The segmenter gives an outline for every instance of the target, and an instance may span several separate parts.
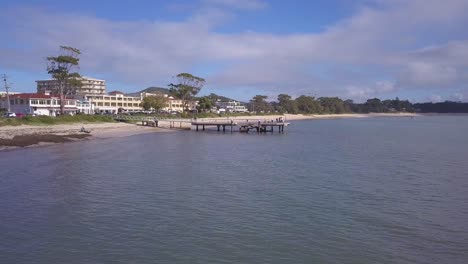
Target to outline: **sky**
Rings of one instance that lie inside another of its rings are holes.
[[[385,99],[397,97],[415,102],[432,101],[468,101],[468,0],[314,0],[184,0],[162,1],[153,0],[117,1],[0,0],[1,8],[0,73],[7,73],[13,92],[35,92],[35,80],[48,78],[45,57],[59,54],[59,45],[73,46],[81,50],[80,71],[82,75],[106,80],[108,91],[136,92],[150,86],[167,87],[178,73],[187,72],[207,79],[201,95],[215,93],[245,101],[258,94],[267,95],[272,101],[281,93],[315,96],[336,96],[361,102],[374,97]]]

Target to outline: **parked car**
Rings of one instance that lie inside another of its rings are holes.
[[[12,118],[16,117],[16,114],[11,112],[8,112],[4,114],[4,117],[8,118]]]
[[[16,118],[21,118],[25,117],[25,114],[21,113],[16,113],[15,116],[16,114]]]

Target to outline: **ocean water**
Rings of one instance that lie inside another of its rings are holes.
[[[11,151],[0,152],[0,263],[468,263],[468,116],[436,116],[409,118],[376,118],[296,121],[281,134],[194,132],[155,133],[122,138],[87,141]]]

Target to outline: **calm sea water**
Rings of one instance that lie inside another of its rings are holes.
[[[11,151],[0,153],[0,263],[468,263],[468,117],[383,118],[297,121],[283,134],[250,134],[207,132],[154,133],[124,138],[90,141]]]

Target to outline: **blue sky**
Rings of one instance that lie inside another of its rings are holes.
[[[421,0],[303,1],[259,0],[95,1],[18,1],[2,0],[3,14],[0,18],[4,30],[0,48],[0,72],[9,74],[14,90],[23,92],[36,90],[34,80],[47,78],[44,57],[58,53],[58,45],[71,45],[82,50],[80,73],[84,75],[106,79],[110,90],[133,92],[149,86],[166,86],[178,72],[190,72],[205,78],[207,82],[202,94],[213,92],[245,100],[257,94],[266,94],[273,100],[279,92],[296,96],[303,94],[321,96],[337,96],[362,101],[370,97],[393,98],[397,96],[415,101],[468,100],[468,31],[464,28],[468,21],[464,10],[468,10],[468,0]]]

